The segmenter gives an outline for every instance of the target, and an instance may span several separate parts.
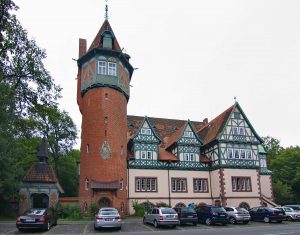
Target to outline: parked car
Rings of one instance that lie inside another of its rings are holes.
[[[249,211],[252,221],[263,221],[267,223],[268,223],[272,221],[276,221],[279,223],[286,219],[285,218],[284,214],[281,211],[274,208],[266,207],[256,207],[249,210]]]
[[[96,213],[94,223],[94,230],[96,230],[102,228],[114,228],[121,229],[122,225],[122,221],[119,213],[117,209],[109,207],[105,208],[103,208],[99,209],[98,213]]]
[[[251,218],[251,217],[249,213],[246,209],[238,207],[225,207],[224,209],[228,215],[228,219],[229,223],[234,224],[240,222],[242,222],[244,224],[248,224]]]
[[[159,227],[160,226],[170,226],[175,227],[180,224],[179,220],[178,219],[178,215],[175,210],[171,208],[161,207],[154,207],[156,208],[149,209],[147,213],[146,212],[143,218],[143,222],[144,224],[148,223],[153,224],[155,228]]]
[[[291,221],[300,220],[300,211],[296,211],[292,208],[288,207],[283,206],[285,207],[274,207],[277,209],[283,212],[285,216],[286,220]]]
[[[197,225],[198,221],[197,213],[196,212],[193,208],[185,207],[179,207],[175,208],[172,208],[177,212],[180,225],[182,225],[187,223],[191,223],[195,226]]]
[[[284,205],[284,207],[289,207],[293,209],[295,211],[300,211],[300,205]]]
[[[219,223],[223,225],[226,225],[228,222],[228,216],[224,208],[222,207],[215,206],[209,205],[201,205],[196,208],[196,212],[198,217],[198,222],[207,224],[208,225]]]
[[[35,209],[30,209],[24,213],[24,214],[17,218],[16,223],[16,227],[17,227],[19,231],[23,231],[27,229],[40,229],[49,230],[53,225],[54,227],[57,223],[57,218],[56,214],[53,209],[47,208],[33,208]]]

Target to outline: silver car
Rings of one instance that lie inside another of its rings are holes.
[[[244,223],[242,224],[246,224],[250,222],[251,217],[249,213],[246,209],[238,207],[224,207],[228,216],[229,223],[234,224],[240,222]]]
[[[160,226],[169,226],[176,227],[180,223],[178,219],[178,215],[175,210],[171,208],[159,207],[160,208],[154,207],[156,208],[149,209],[147,213],[146,212],[143,218],[143,222],[144,224],[148,223],[153,224],[155,228],[159,227]]]
[[[300,211],[296,211],[292,208],[291,207],[287,207],[283,206],[285,207],[275,207],[275,208],[280,210],[285,213],[286,220],[291,221],[300,220]]]
[[[117,209],[113,208],[101,208],[95,216],[94,225],[94,230],[96,230],[100,228],[116,228],[121,229],[122,223],[122,221],[119,213]]]

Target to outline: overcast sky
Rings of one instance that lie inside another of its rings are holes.
[[[211,120],[233,104],[235,97],[260,136],[271,136],[279,139],[284,147],[299,145],[300,139],[300,1],[296,0],[183,0],[109,0],[109,21],[120,44],[131,57],[131,64],[136,68],[131,81],[131,94],[128,106],[128,114],[142,116],[201,121],[205,118]],[[36,41],[39,46],[47,51],[46,67],[50,72],[56,83],[63,87],[63,98],[60,103],[62,108],[68,111],[80,130],[81,124],[81,116],[76,101],[76,86],[77,64],[72,58],[78,59],[78,38],[86,38],[89,46],[103,23],[105,0],[16,0],[15,2],[20,8],[17,13],[18,18],[23,26]],[[78,140],[77,147],[81,144]]]

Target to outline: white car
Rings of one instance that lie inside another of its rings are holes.
[[[113,208],[101,208],[95,216],[94,225],[94,230],[96,230],[102,228],[114,228],[121,229],[122,223],[120,215],[117,209]]]
[[[287,207],[283,206],[284,207],[275,207],[275,208],[280,210],[284,212],[285,214],[286,220],[291,221],[300,220],[300,211],[296,211],[292,208],[291,207]]]

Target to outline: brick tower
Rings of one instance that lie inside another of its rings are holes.
[[[79,197],[80,205],[84,212],[88,212],[89,205],[94,204],[98,207],[112,206],[118,209],[122,214],[126,214],[128,210],[127,193],[127,105],[130,93],[130,80],[133,72],[133,68],[129,62],[130,56],[123,53],[107,19],[106,19],[100,29],[88,50],[85,39],[79,39],[79,48],[77,92],[77,100],[82,117],[81,151],[80,166]]]

